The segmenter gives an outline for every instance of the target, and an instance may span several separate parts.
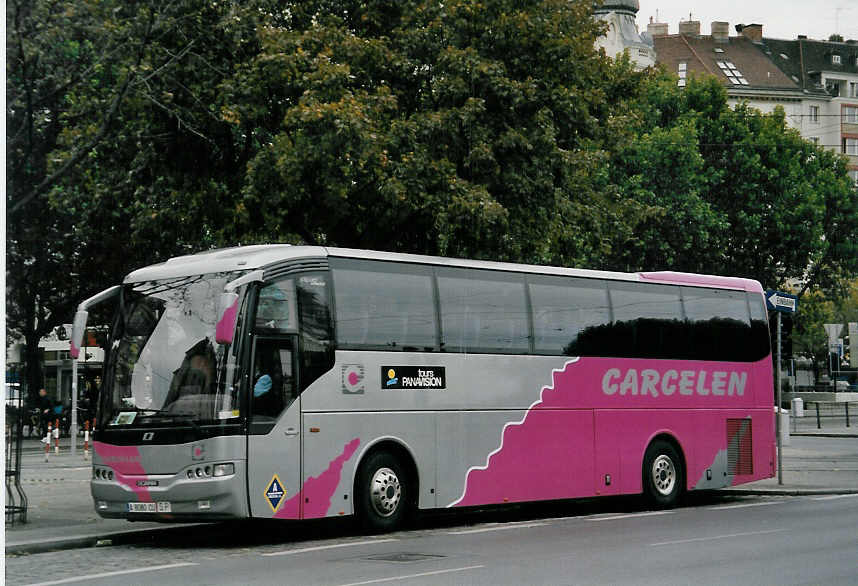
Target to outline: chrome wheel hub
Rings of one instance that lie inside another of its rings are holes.
[[[392,469],[384,467],[376,471],[371,480],[370,485],[370,498],[372,506],[375,512],[382,517],[388,517],[392,515],[396,512],[402,496],[402,487],[400,481]]]
[[[653,463],[651,472],[653,484],[658,492],[662,495],[667,496],[673,491],[676,481],[676,471],[673,461],[667,456],[663,454],[657,457]]]

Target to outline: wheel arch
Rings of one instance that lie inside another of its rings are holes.
[[[645,473],[646,453],[655,442],[659,441],[663,441],[672,445],[676,450],[680,457],[683,474],[683,479],[682,489],[685,491],[689,490],[688,483],[688,462],[685,449],[684,449],[681,441],[672,432],[665,430],[660,430],[652,435],[649,439],[640,455],[640,466],[641,490],[644,490],[643,479]]]
[[[398,458],[409,474],[409,481],[413,484],[411,493],[413,501],[411,505],[416,507],[419,500],[420,474],[416,458],[413,451],[403,439],[393,436],[384,436],[375,439],[363,446],[356,460],[352,470],[351,479],[352,494],[357,495],[357,487],[358,473],[366,459],[376,452],[388,452]]]

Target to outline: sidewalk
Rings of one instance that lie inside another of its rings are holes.
[[[95,512],[89,490],[90,462],[83,459],[82,443],[75,458],[70,455],[69,438],[61,441],[62,452],[58,457],[51,451],[49,462],[45,463],[43,447],[37,440],[25,440],[22,462],[22,485],[29,501],[27,524],[6,525],[6,554],[36,553],[42,551],[94,546],[99,541],[122,539],[128,541],[141,540],[150,535],[188,525],[134,522],[100,518]],[[736,494],[858,494],[858,441],[855,427],[829,425],[822,436],[809,434],[793,435],[783,452],[783,485],[779,485],[776,477],[724,490]]]
[[[831,427],[820,434],[804,432],[790,435],[789,444],[783,447],[783,468],[782,472],[783,484],[779,484],[777,477],[746,484],[725,490],[733,493],[750,494],[778,494],[789,495],[812,494],[849,494],[858,493],[858,436],[852,433],[851,429]]]
[[[44,462],[44,445],[36,439],[25,439],[22,449],[21,485],[28,499],[27,523],[22,523],[17,519],[14,525],[7,522],[5,526],[5,542],[6,554],[33,553],[50,550],[93,546],[99,541],[124,537],[128,538],[141,537],[146,533],[168,529],[178,525],[149,522],[132,522],[116,519],[102,519],[95,511],[90,493],[89,482],[92,472],[90,460],[83,460],[83,442],[79,439],[76,456],[72,457],[70,451],[70,438],[62,438],[60,442],[61,450],[59,456],[51,449],[48,462]]]
[[[821,406],[818,418],[816,409],[817,405],[805,406],[803,417],[795,417],[790,414],[790,435],[802,435],[858,438],[858,404],[854,403],[850,404],[842,404],[826,404]],[[848,409],[849,418],[845,417]]]

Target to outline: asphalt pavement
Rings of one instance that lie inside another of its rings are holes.
[[[180,531],[189,526],[182,525],[103,519],[95,512],[89,488],[91,472],[90,462],[84,458],[82,441],[75,456],[71,457],[69,439],[64,438],[59,456],[52,450],[46,463],[42,445],[36,440],[25,440],[22,459],[21,484],[28,498],[27,522],[6,523],[5,532],[6,555],[95,546],[99,543],[143,541],[163,532]],[[844,422],[829,421],[826,429],[815,431],[809,423],[791,437],[783,452],[783,485],[775,478],[723,490],[735,494],[814,495],[858,494],[858,422],[852,420],[850,428]]]

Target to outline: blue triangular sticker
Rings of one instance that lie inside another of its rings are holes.
[[[282,483],[276,474],[275,474],[269,484],[265,492],[265,497],[271,507],[273,512],[276,512],[286,495],[286,490],[282,487]]]

